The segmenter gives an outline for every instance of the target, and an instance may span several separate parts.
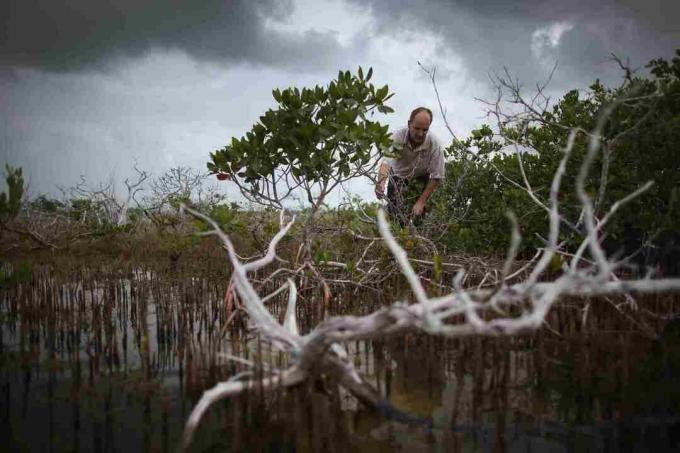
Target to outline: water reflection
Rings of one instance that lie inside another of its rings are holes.
[[[665,451],[680,447],[680,322],[668,319],[678,300],[656,297],[639,302],[647,311],[619,312],[610,301],[571,301],[550,313],[549,327],[536,334],[507,338],[441,339],[412,334],[382,341],[345,344],[360,371],[409,419],[375,413],[360,406],[327,377],[292,390],[263,395],[259,390],[216,405],[199,428],[193,450],[392,451]],[[196,270],[166,273],[138,269],[118,270],[84,269],[65,275],[41,268],[30,281],[9,286],[0,292],[0,433],[6,450],[45,451],[176,451],[187,414],[204,389],[244,369],[219,353],[229,353],[272,366],[282,366],[282,357],[247,331],[243,319],[224,309],[224,275],[203,275]],[[340,292],[330,310],[337,313],[367,309],[383,303],[369,294],[361,297]],[[302,307],[299,314],[304,326],[314,324],[319,310]],[[271,308],[277,317],[282,307],[275,304]],[[588,317],[582,309],[589,302]]]

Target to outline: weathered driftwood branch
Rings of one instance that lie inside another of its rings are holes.
[[[557,212],[557,192],[561,175],[558,170],[552,188],[549,244],[542,252],[527,281],[509,285],[501,278],[499,286],[489,289],[465,289],[460,284],[464,272],[460,271],[454,283],[455,291],[445,296],[430,299],[410,264],[406,253],[391,234],[384,213],[379,211],[378,220],[381,236],[397,261],[415,296],[417,303],[398,302],[365,316],[339,316],[324,321],[306,335],[299,334],[295,317],[296,289],[293,280],[286,281],[289,297],[283,325],[279,324],[269,312],[247,277],[247,273],[264,267],[274,261],[276,246],[293,224],[294,219],[284,224],[282,214],[280,231],[272,240],[265,256],[249,263],[241,263],[228,236],[221,231],[216,223],[201,213],[185,208],[194,215],[208,222],[214,228],[205,234],[217,235],[225,245],[232,263],[234,285],[254,327],[278,349],[289,354],[291,365],[284,370],[270,370],[270,375],[259,381],[230,381],[221,383],[206,391],[192,412],[186,424],[184,442],[187,447],[202,416],[212,403],[254,387],[266,389],[297,384],[319,373],[330,373],[338,377],[340,384],[365,403],[381,410],[390,406],[362,377],[340,345],[344,342],[380,338],[407,330],[421,330],[433,335],[460,336],[475,334],[492,335],[508,335],[539,328],[553,304],[564,296],[583,296],[680,291],[680,279],[644,279],[621,281],[612,276],[613,264],[607,261],[604,273],[597,258],[594,265],[587,268],[565,265],[563,275],[553,281],[543,283],[539,279],[558,248],[559,219]],[[526,309],[520,316],[498,316],[501,309],[521,305]],[[597,242],[597,228],[593,225],[585,241]],[[463,316],[463,322],[453,323],[453,319]],[[579,260],[580,256],[573,256],[571,260]],[[510,252],[508,262],[514,257]],[[506,263],[504,275],[509,267]]]

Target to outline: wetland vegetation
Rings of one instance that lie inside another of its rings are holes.
[[[122,200],[112,185],[88,186],[84,181],[56,200],[47,196],[26,199],[21,169],[6,167],[6,189],[0,198],[0,390],[3,448],[13,451],[176,451],[183,446],[193,451],[346,451],[671,450],[680,446],[680,320],[678,264],[680,97],[680,53],[673,61],[653,60],[648,78],[627,73],[623,85],[611,90],[596,82],[585,93],[574,90],[552,105],[539,93],[528,99],[509,77],[495,80],[505,98],[489,105],[494,124],[482,126],[464,140],[452,136],[446,180],[433,199],[433,207],[419,226],[389,224],[377,204],[349,198],[338,206],[327,206],[326,193],[353,178],[373,176],[377,157],[388,144],[387,129],[369,118],[373,110],[388,114],[389,88],[370,85],[371,71],[343,72],[327,87],[273,92],[279,109],[268,111],[245,137],[212,154],[208,167],[213,174],[236,183],[254,205],[232,204],[197,170],[177,167],[157,177],[139,169],[125,184]],[[307,206],[290,210],[286,198],[302,193]],[[505,101],[517,106],[510,114]]]
[[[437,338],[415,332],[400,336],[344,344],[358,370],[397,408],[412,417],[406,420],[366,409],[338,387],[332,376],[292,388],[262,393],[256,389],[215,405],[197,430],[193,451],[228,450],[357,451],[394,450],[470,451],[547,449],[559,451],[642,448],[660,450],[677,445],[680,399],[677,388],[680,359],[677,322],[668,322],[680,309],[678,296],[650,296],[638,299],[639,310],[616,306],[622,300],[598,298],[565,301],[549,313],[544,328],[532,333],[508,337]],[[204,390],[239,373],[254,371],[250,366],[228,358],[227,354],[260,364],[261,368],[281,366],[285,358],[245,325],[244,319],[229,320],[223,302],[227,280],[224,268],[207,270],[203,259],[177,269],[66,263],[44,264],[3,292],[0,386],[2,392],[5,446],[28,451],[56,450],[97,451],[176,451],[187,417]],[[334,293],[328,316],[375,311],[389,300],[377,292],[347,290]],[[308,331],[315,322],[315,314],[300,311],[301,330]],[[281,312],[284,300],[268,305],[274,313]],[[395,282],[389,292],[397,292],[404,286]]]

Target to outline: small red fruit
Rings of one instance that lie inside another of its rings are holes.
[[[226,173],[217,173],[216,175],[217,179],[221,181],[228,180],[230,179],[230,175]]]

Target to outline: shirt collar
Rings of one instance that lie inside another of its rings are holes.
[[[405,133],[405,143],[413,152],[417,152],[425,150],[429,147],[429,142],[430,138],[429,136],[429,132],[427,133],[425,138],[422,144],[421,144],[415,148],[412,146],[409,135],[409,130],[407,126]]]

